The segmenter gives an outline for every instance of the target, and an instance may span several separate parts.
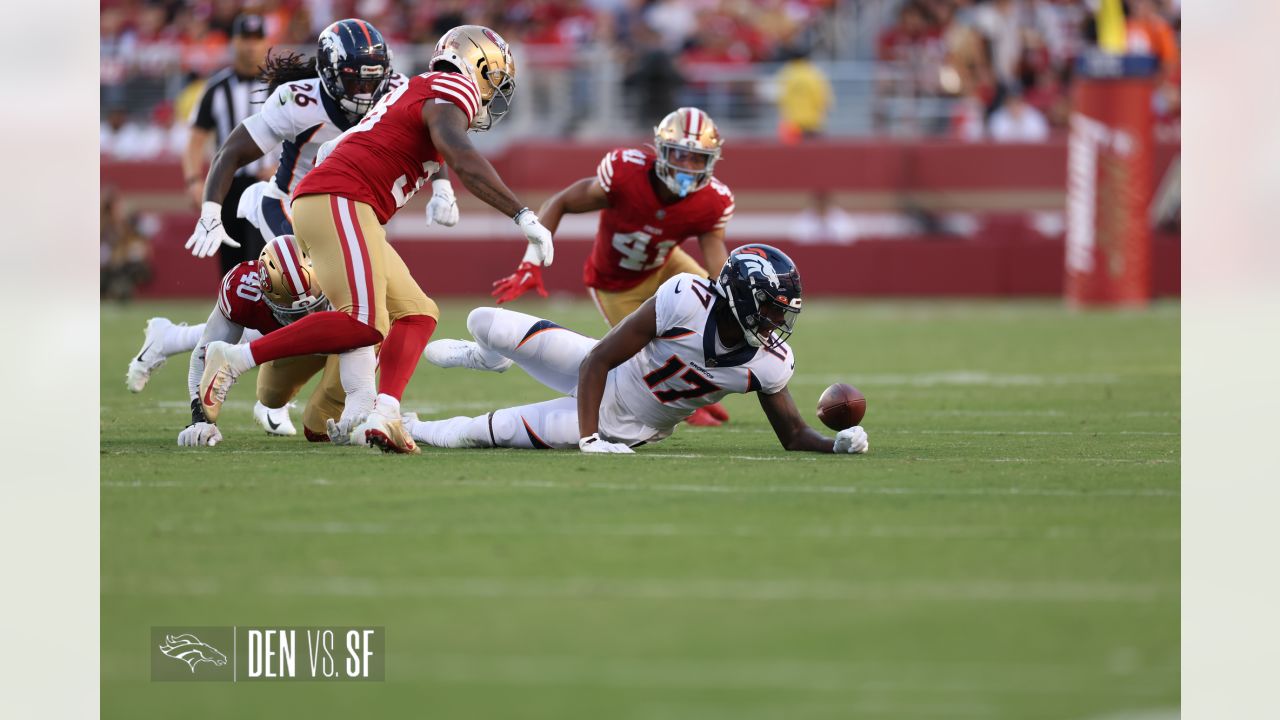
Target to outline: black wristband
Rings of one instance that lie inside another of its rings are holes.
[[[208,422],[208,421],[199,398],[193,398],[191,401],[191,412],[192,424]]]

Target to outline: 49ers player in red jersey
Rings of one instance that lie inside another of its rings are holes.
[[[387,243],[383,226],[445,162],[473,195],[512,218],[529,242],[524,261],[542,266],[552,263],[552,235],[516,197],[466,136],[469,131],[485,131],[507,113],[515,87],[516,66],[506,42],[491,29],[472,25],[451,29],[438,42],[427,71],[385,95],[363,119],[338,138],[336,146],[294,189],[292,207],[296,238],[310,256],[320,284],[335,311],[315,313],[244,347],[215,342],[208,346],[206,367],[200,383],[200,398],[205,412],[213,422],[236,377],[255,365],[280,358],[319,353],[340,353],[341,379],[350,396],[337,428],[351,428],[351,442],[376,445],[386,451],[415,453],[419,451],[400,421],[400,399],[438,320],[439,309],[418,285],[395,250]],[[365,370],[349,351],[381,343],[378,394],[371,407],[355,407],[347,377],[360,377]]]
[[[726,262],[725,228],[734,211],[734,198],[729,188],[712,175],[724,142],[715,124],[703,110],[684,106],[666,116],[655,129],[655,153],[640,149],[615,149],[602,158],[595,176],[579,180],[555,195],[543,205],[539,213],[546,227],[555,233],[563,214],[602,210],[592,252],[584,269],[584,282],[609,326],[615,326],[649,299],[666,280],[684,272],[706,277],[708,272],[678,246],[688,237],[696,237],[707,266],[719,268]],[[493,295],[501,305],[533,288],[545,296],[539,267],[522,264],[515,274],[496,283]],[[729,415],[719,403],[698,409],[687,421],[695,425],[720,425]]]

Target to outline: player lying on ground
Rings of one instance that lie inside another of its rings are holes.
[[[708,277],[707,271],[678,246],[687,238],[696,237],[705,262],[712,268],[722,267],[727,256],[724,240],[726,227],[735,209],[731,190],[712,175],[722,151],[722,138],[712,118],[698,108],[684,107],[669,114],[654,128],[656,153],[640,148],[614,149],[601,160],[594,177],[583,178],[551,197],[538,212],[544,224],[554,234],[564,215],[601,211],[593,247],[584,269],[584,282],[606,321],[612,327],[637,309],[664,281],[683,272]],[[523,263],[512,276],[496,282],[494,295],[500,305],[533,288],[545,297],[539,267]],[[694,412],[687,420],[692,425],[714,426],[728,420],[728,412],[715,402]]]
[[[810,428],[799,413],[787,387],[795,366],[791,347],[786,343],[801,308],[801,286],[797,269],[783,253],[767,245],[750,245],[735,249],[715,282],[692,274],[678,274],[659,287],[657,293],[598,342],[533,316],[497,308],[478,308],[468,316],[468,328],[476,341],[442,340],[429,344],[425,356],[440,367],[461,367],[502,372],[515,363],[540,382],[567,397],[496,411],[480,416],[426,422],[407,415],[404,423],[418,442],[439,447],[577,448],[588,453],[631,453],[633,447],[662,440],[692,412],[731,393],[755,393],[784,449],[858,454],[868,450],[867,434],[857,426],[840,431],[833,440]]]
[[[145,388],[153,373],[165,364],[169,357],[180,354],[188,355],[199,346],[207,324],[190,325],[175,322],[166,317],[153,317],[147,321],[144,332],[144,342],[139,352],[130,361],[126,376],[126,386],[131,392],[138,393]],[[296,430],[288,413],[288,407],[270,408],[256,401],[253,411],[254,418],[269,434],[287,436],[296,435]],[[249,342],[261,336],[259,331],[245,327],[238,342]]]
[[[267,361],[312,354],[339,353],[344,387],[349,376],[363,378],[363,372],[348,372],[353,355],[349,351],[381,343],[376,401],[361,407],[349,396],[341,423],[356,419],[352,439],[361,444],[374,444],[386,451],[414,453],[419,451],[401,424],[400,399],[440,316],[436,304],[426,296],[386,238],[383,226],[446,161],[471,193],[510,217],[528,241],[525,260],[550,265],[553,256],[552,237],[528,208],[523,206],[468,138],[467,132],[487,130],[507,113],[515,87],[516,66],[506,42],[488,28],[464,25],[446,32],[435,48],[428,71],[386,95],[362,121],[342,135],[331,152],[294,190],[293,212],[299,243],[311,257],[319,282],[336,311],[316,313],[243,347],[214,342],[208,347],[208,363],[200,383],[200,397],[207,415],[213,421],[238,374]]]
[[[186,245],[198,258],[214,255],[221,243],[237,246],[222,226],[219,199],[225,197],[237,169],[282,146],[280,163],[273,180],[256,183],[244,192],[236,213],[257,227],[265,240],[295,232],[288,202],[295,187],[316,164],[319,148],[359,122],[382,96],[406,84],[409,80],[391,69],[392,53],[379,31],[371,24],[359,19],[347,19],[332,24],[319,35],[317,56],[314,61],[292,53],[269,57],[261,78],[267,85],[268,97],[261,110],[238,125],[217,151],[206,178],[201,218]],[[444,170],[432,182],[433,195],[427,207],[427,221],[453,227],[460,217],[451,185]]]
[[[301,252],[293,236],[282,236],[269,241],[257,261],[240,263],[224,277],[216,306],[209,316],[198,344],[191,354],[188,379],[192,421],[177,437],[180,446],[213,446],[223,439],[218,427],[206,417],[198,397],[198,384],[205,368],[206,347],[212,342],[237,343],[248,330],[267,335],[313,312],[329,309],[328,302],[318,288],[309,258]],[[260,367],[257,382],[258,405],[284,408],[316,373],[324,371],[320,383],[310,397],[303,414],[304,434],[309,441],[327,441],[327,423],[342,415],[346,398],[336,356],[306,356],[273,361]],[[371,400],[374,388],[373,371],[375,361],[372,348],[366,348],[368,373],[362,383],[365,396]],[[272,416],[258,419],[270,433],[285,434],[270,425]]]

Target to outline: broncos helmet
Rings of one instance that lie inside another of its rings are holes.
[[[392,54],[383,36],[371,23],[358,19],[345,19],[333,23],[320,33],[318,42],[317,67],[323,89],[345,112],[357,116],[365,115],[387,90],[392,73]]]
[[[730,310],[744,332],[746,340],[753,347],[777,348],[789,338],[802,307],[802,288],[798,269],[788,256],[772,246],[761,244],[750,244],[737,248],[731,252],[715,284],[716,291],[728,304]]]

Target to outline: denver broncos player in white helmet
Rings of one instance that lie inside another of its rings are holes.
[[[503,372],[515,364],[563,397],[535,404],[497,410],[482,416],[424,422],[407,415],[403,423],[419,443],[446,448],[505,447],[531,449],[578,448],[585,453],[632,453],[634,447],[663,440],[691,413],[732,393],[755,393],[785,450],[863,454],[868,448],[867,434],[860,425],[840,431],[835,438],[825,437],[804,422],[787,387],[796,363],[788,340],[802,307],[800,276],[790,259],[774,247],[759,244],[740,247],[732,253],[715,281],[690,273],[676,274],[598,342],[546,320],[503,309],[477,308],[467,319],[474,341],[442,340],[429,344],[425,357],[435,365]]]
[[[608,325],[614,326],[652,296],[663,282],[680,273],[692,273],[707,278],[708,272],[679,246],[690,237],[696,238],[706,266],[718,269],[726,261],[725,232],[735,207],[732,191],[712,173],[722,154],[723,138],[710,115],[695,107],[682,107],[670,113],[654,129],[654,151],[640,148],[617,148],[604,155],[594,176],[581,179],[553,196],[541,208],[540,215],[547,228],[555,232],[563,215],[601,211],[594,245],[584,268],[584,282]],[[545,296],[539,267],[523,263],[514,274],[496,283],[494,295],[500,305],[533,288]],[[691,425],[716,426],[728,420],[728,413],[715,402],[699,409],[687,419]]]

